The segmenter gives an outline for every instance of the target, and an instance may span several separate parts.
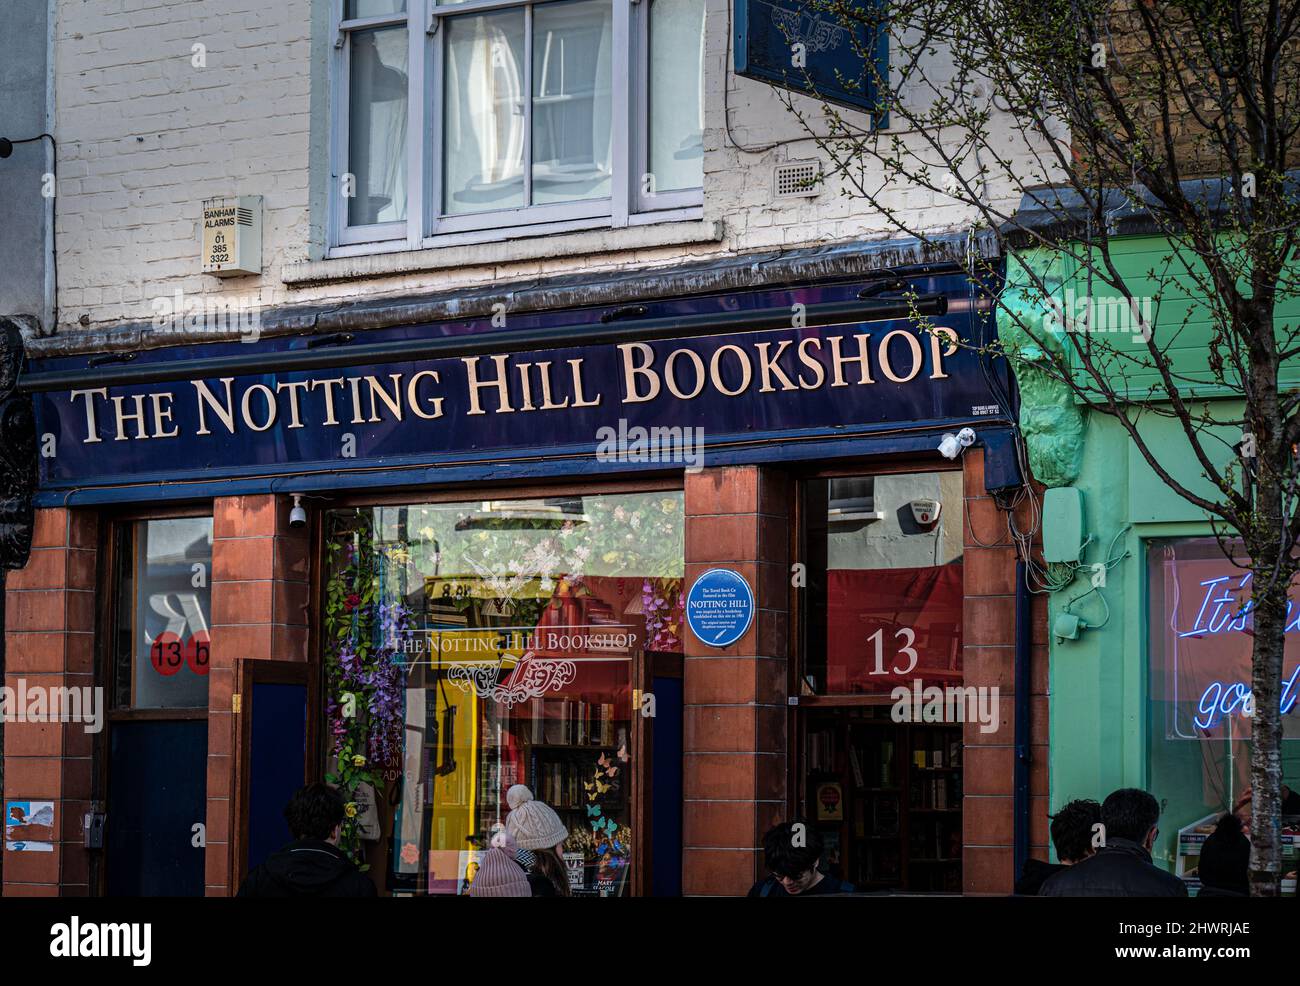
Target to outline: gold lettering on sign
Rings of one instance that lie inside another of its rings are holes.
[[[327,414],[324,424],[328,426],[336,426],[340,423],[337,418],[332,387],[337,386],[341,388],[344,384],[344,379],[340,377],[327,379],[313,379],[310,386],[313,391],[319,386],[323,386]]]
[[[617,345],[623,357],[623,373],[627,391],[622,403],[638,403],[652,400],[659,395],[661,386],[658,374],[651,368],[654,360],[654,351],[647,343],[635,342]],[[647,391],[642,395],[636,382],[639,377],[648,378]],[[639,354],[642,358],[639,365],[634,364],[633,353]]]
[[[573,407],[582,407],[598,406],[602,400],[599,393],[593,401],[585,400],[582,375],[582,358],[568,360],[571,370],[573,390]]]
[[[306,389],[309,385],[307,381],[297,381],[295,382],[285,382],[277,383],[276,388],[277,395],[282,390],[289,390],[290,418],[289,429],[301,428],[305,425],[301,422],[300,413],[299,389]]]
[[[205,382],[200,380],[191,380],[191,385],[195,388],[198,400],[199,428],[196,435],[207,435],[212,433],[208,427],[205,406],[210,407],[231,435],[235,433],[234,407],[232,389],[233,377],[220,378],[225,390],[225,404],[221,404]]]
[[[97,395],[107,400],[107,388],[97,388],[84,390],[73,390],[70,394],[70,401],[74,402],[80,397],[86,397],[86,421],[87,437],[83,440],[83,444],[103,442],[97,434],[97,422],[93,397]]]
[[[958,350],[958,336],[954,329],[944,326],[939,326],[932,329],[929,340],[931,349],[933,369],[929,379],[949,379],[949,374],[943,371],[942,359],[952,355]],[[942,334],[948,341],[948,347],[941,352],[939,338]]]
[[[150,395],[153,412],[154,430],[154,438],[165,438],[176,437],[179,433],[179,428],[174,426],[170,431],[164,430],[164,422],[170,423],[172,418],[172,411],[173,393],[155,393]],[[167,406],[163,407],[164,400]]]
[[[443,397],[428,398],[429,402],[433,408],[432,414],[421,409],[417,391],[418,385],[422,378],[429,377],[435,384],[440,382],[438,371],[424,370],[414,374],[408,382],[407,389],[407,400],[412,412],[419,417],[428,420],[439,418],[442,414]]]
[[[896,383],[907,383],[916,377],[922,369],[923,361],[923,353],[919,340],[911,332],[904,330],[895,330],[886,334],[880,343],[879,358],[881,370],[888,379]],[[892,366],[889,349],[890,341],[895,337],[901,337],[905,339],[911,351],[912,359],[912,365],[910,373],[906,376],[900,376],[895,373]]]
[[[480,404],[479,393],[481,389],[496,388],[498,393],[498,406],[495,413],[510,413],[514,411],[510,404],[507,371],[507,355],[501,354],[491,356],[497,371],[495,379],[479,380],[477,367],[480,357],[463,357],[462,361],[466,367],[467,383],[469,391],[470,405],[469,415],[481,415],[486,413]]]

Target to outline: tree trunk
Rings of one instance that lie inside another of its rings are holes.
[[[5,685],[5,642],[6,638],[5,613],[7,569],[0,563],[0,686]],[[0,714],[0,810],[4,809],[4,739],[5,717]],[[3,876],[5,843],[6,841],[4,829],[0,827],[0,892],[3,892]],[[7,822],[7,810],[4,819],[0,823]]]
[[[1255,595],[1252,610],[1254,637],[1252,656],[1252,688],[1254,699],[1254,713],[1251,723],[1251,838],[1250,880],[1252,896],[1278,896],[1280,892],[1281,866],[1281,829],[1280,806],[1282,729],[1280,703],[1290,570],[1290,565],[1273,589]],[[1257,570],[1251,582],[1258,587],[1265,586],[1273,572]]]

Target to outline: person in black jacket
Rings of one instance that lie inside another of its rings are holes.
[[[1045,881],[1054,875],[1092,855],[1094,851],[1093,842],[1094,828],[1101,821],[1101,806],[1094,800],[1080,799],[1066,803],[1056,814],[1051,816],[1050,835],[1060,863],[1054,864],[1033,858],[1027,859],[1021,876],[1014,888],[1015,895],[1032,896],[1037,895]]]
[[[1149,851],[1158,835],[1159,804],[1153,796],[1143,790],[1130,788],[1113,792],[1102,803],[1101,814],[1105,843],[1094,855],[1050,877],[1038,893],[1044,897],[1187,897],[1187,887],[1181,879],[1155,866]]]
[[[1243,833],[1241,820],[1235,813],[1225,813],[1220,819],[1214,831],[1202,845],[1197,872],[1201,885],[1197,897],[1249,897],[1249,871],[1250,842]]]
[[[345,805],[337,789],[318,782],[297,791],[283,812],[295,840],[270,856],[247,875],[238,892],[238,897],[377,897],[375,886],[338,848],[341,825],[345,816]]]
[[[756,883],[748,892],[747,897],[776,897],[809,896],[853,893],[855,889],[853,885],[821,871],[818,866],[825,845],[817,831],[803,822],[777,824],[766,833],[763,840],[765,862],[771,876]]]

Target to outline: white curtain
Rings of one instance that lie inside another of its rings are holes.
[[[453,214],[523,206],[523,177],[525,132],[523,62],[524,17],[521,10],[447,20],[444,110],[444,213]]]
[[[704,64],[705,0],[653,0],[650,13],[649,102],[649,164],[656,192],[700,187],[702,183],[704,106]]]

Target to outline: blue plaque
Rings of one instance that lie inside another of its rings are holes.
[[[753,621],[755,606],[753,591],[743,577],[732,570],[719,568],[706,571],[696,579],[688,593],[685,610],[686,621],[693,634],[704,644],[715,647],[725,647],[735,643],[744,636]]]

